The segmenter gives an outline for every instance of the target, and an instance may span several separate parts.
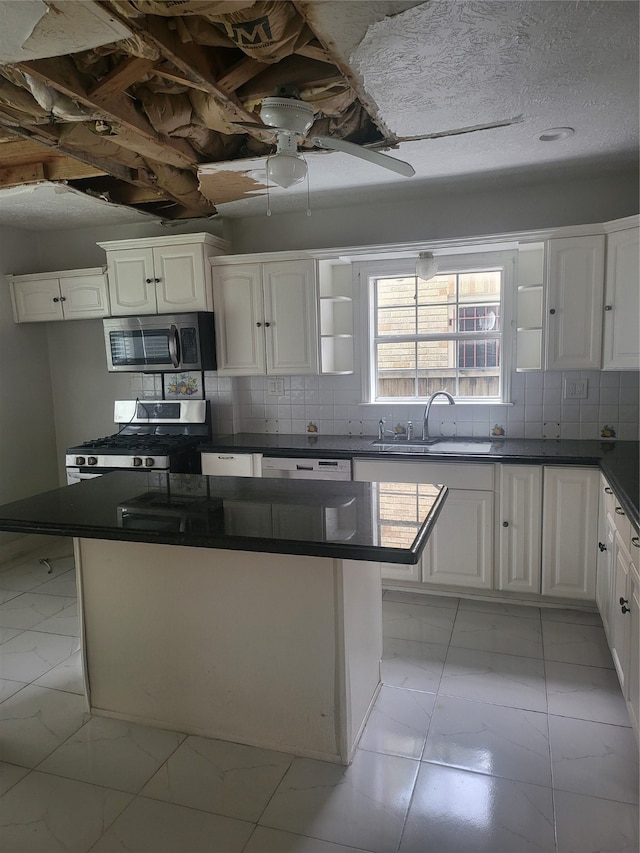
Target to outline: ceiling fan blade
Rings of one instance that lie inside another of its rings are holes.
[[[520,123],[524,121],[524,116],[520,115],[513,118],[485,124],[466,127],[445,131],[422,135],[397,137],[396,141],[400,142],[417,141],[427,140],[465,134],[511,126]]]
[[[363,159],[407,177],[411,177],[415,174],[415,170],[410,164],[393,157],[357,145],[343,140],[326,137],[316,137],[311,138],[313,143],[319,146],[349,154]]]

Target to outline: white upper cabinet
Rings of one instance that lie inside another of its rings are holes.
[[[548,241],[547,273],[546,332],[546,370],[581,369],[599,370],[601,365],[602,315],[604,276],[604,255],[605,235],[595,235],[552,239]]]
[[[37,322],[104,317],[109,314],[109,302],[106,276],[102,268],[94,268],[9,277],[15,322]]]
[[[603,354],[602,364],[603,370],[640,370],[640,290],[639,247],[640,225],[632,228],[612,232],[607,235],[607,251],[604,306]]]
[[[98,243],[106,250],[112,315],[167,314],[200,311],[212,311],[211,272],[207,258],[223,254],[228,247],[225,242],[209,234],[191,234],[168,237]]]
[[[271,263],[229,264],[213,266],[213,290],[218,354],[218,374],[223,375],[286,375],[313,374],[318,372],[317,308],[316,299],[316,262],[306,258]]]

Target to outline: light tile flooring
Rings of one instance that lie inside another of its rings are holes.
[[[50,576],[35,557],[5,565],[0,573],[0,736],[0,849],[9,853],[85,853],[348,853],[481,853],[580,853],[638,851],[638,754],[598,616],[593,614],[389,592],[384,596],[384,683],[352,765],[347,768],[259,749],[86,715],[83,695],[74,574],[71,558],[55,560]]]

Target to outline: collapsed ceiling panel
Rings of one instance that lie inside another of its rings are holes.
[[[26,0],[25,13],[31,11],[30,26],[20,26],[14,11],[10,23],[17,41],[25,38],[34,19],[41,15],[25,44],[32,41],[37,30],[60,13],[58,7],[73,7],[114,25],[111,42],[93,45],[50,39],[58,48],[56,55],[31,59],[22,56],[0,65],[0,139],[27,141],[46,149],[93,167],[100,176],[93,184],[83,169],[77,188],[93,190],[105,198],[128,203],[167,219],[215,215],[214,197],[229,201],[246,196],[248,183],[219,179],[225,185],[205,195],[199,191],[197,172],[201,163],[234,161],[264,156],[274,150],[274,134],[261,132],[260,107],[263,98],[280,93],[303,100],[313,108],[313,133],[363,143],[386,143],[349,80],[317,38],[295,3],[270,0],[179,0],[84,0],[71,4]],[[0,188],[24,176],[24,169],[14,171],[15,161],[0,159],[8,174],[0,175]],[[138,192],[123,190],[124,183]]]
[[[125,213],[120,206],[98,198],[88,196],[77,190],[59,183],[44,182],[28,186],[22,186],[5,189],[0,189],[0,224],[33,231],[54,230],[60,227],[60,219],[61,199],[64,204],[64,217],[65,227],[85,227],[88,221],[93,225],[128,224],[140,223],[152,220],[148,214],[132,210]]]
[[[71,3],[66,0],[48,4],[40,0],[4,0],[0,5],[0,64],[14,63],[38,58],[62,55],[92,48],[128,37],[128,28],[99,6],[77,2]]]

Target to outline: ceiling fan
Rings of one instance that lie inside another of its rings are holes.
[[[268,134],[276,139],[276,152],[268,158],[266,170],[269,181],[282,187],[287,188],[303,180],[307,174],[307,164],[298,150],[298,140],[305,140],[314,122],[314,111],[312,105],[290,95],[298,93],[289,87],[283,86],[277,89],[283,96],[265,97],[262,101],[260,112],[261,124],[250,122],[233,122],[237,126]],[[413,176],[416,172],[409,163],[371,149],[344,140],[323,136],[310,136],[310,141],[317,147],[338,151],[357,157],[407,177]],[[522,122],[524,117],[520,115],[510,119],[424,135],[394,138],[393,143],[434,139],[509,126]]]
[[[267,159],[267,176],[270,181],[282,187],[287,188],[303,180],[307,173],[307,164],[298,151],[298,139],[305,139],[314,121],[314,111],[311,105],[299,99],[287,97],[268,97],[263,99],[260,111],[260,118],[263,124],[239,122],[233,122],[237,125],[254,130],[265,131],[276,137],[276,153]],[[309,138],[317,147],[344,152],[383,167],[407,177],[413,176],[416,172],[409,163],[347,141],[323,136],[313,136]]]

